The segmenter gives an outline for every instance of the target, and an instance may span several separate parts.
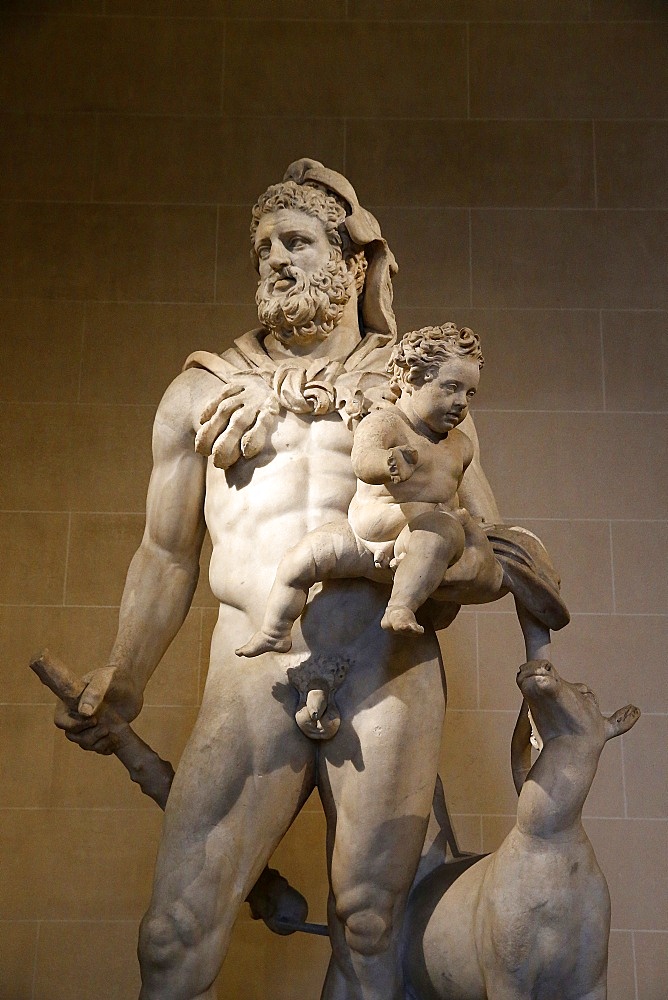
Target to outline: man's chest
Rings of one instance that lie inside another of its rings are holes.
[[[302,417],[288,412],[280,414],[262,452],[250,461],[242,457],[227,471],[216,469],[210,462],[207,475],[206,512],[209,529],[215,531],[235,526],[264,523],[270,520],[277,523],[286,517],[290,519],[289,531],[298,523],[308,529],[339,513],[345,514],[356,484],[350,461],[352,436],[336,413],[321,417]]]

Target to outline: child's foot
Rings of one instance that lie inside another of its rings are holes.
[[[384,615],[381,621],[381,627],[384,629],[407,635],[416,634],[424,634],[424,629],[418,623],[413,612],[410,608],[403,606],[388,606]]]
[[[268,651],[287,652],[292,648],[292,644],[290,636],[284,637],[272,637],[260,630],[253,635],[249,641],[235,651],[237,656],[250,657],[254,657]]]

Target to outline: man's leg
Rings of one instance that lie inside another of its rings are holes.
[[[343,724],[334,739],[321,747],[319,778],[322,799],[328,819],[328,849],[331,885],[329,918],[333,955],[322,996],[324,1000],[404,1000],[400,948],[404,909],[420,857],[435,785],[445,702],[442,673],[434,637],[424,636],[407,641],[378,631],[375,648],[370,648],[367,665],[361,658],[349,674],[339,696]]]
[[[163,837],[157,861],[153,898],[140,930],[139,954],[142,976],[141,1000],[212,1000],[212,987],[228,947],[232,927],[240,906],[314,784],[314,748],[295,727],[292,717],[271,694],[278,675],[267,656],[252,671],[234,656],[233,661],[212,666],[201,713],[174,780],[166,811]]]

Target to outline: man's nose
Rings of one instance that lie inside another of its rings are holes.
[[[282,243],[278,241],[272,244],[270,253],[268,259],[270,266],[276,271],[278,271],[285,266],[290,264],[291,260],[290,256],[286,248]]]

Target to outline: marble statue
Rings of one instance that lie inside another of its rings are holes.
[[[351,460],[354,433],[384,409],[402,413],[386,369],[396,340],[391,283],[397,265],[374,217],[361,206],[348,180],[314,160],[291,163],[283,182],[267,189],[252,210],[251,245],[259,280],[256,298],[260,325],[220,355],[198,350],[167,390],[156,413],[145,533],[129,568],[120,610],[118,633],[108,663],[86,674],[79,697],[60,704],[55,722],[83,749],[117,753],[118,735],[104,718],[129,723],[140,712],[145,685],[186,617],[197,582],[200,550],[207,528],[213,545],[209,583],[220,605],[201,710],[168,793],[152,898],[140,931],[141,1000],[208,1000],[228,946],[238,908],[266,874],[267,861],[315,786],[328,823],[329,926],[332,954],[322,994],[323,1000],[404,1000],[400,954],[405,908],[425,839],[435,788],[445,704],[443,669],[434,629],[451,623],[462,604],[488,602],[512,592],[530,660],[545,655],[551,630],[568,622],[556,574],[539,539],[522,528],[503,525],[482,468],[471,414],[435,436],[450,439],[441,496],[429,493],[426,536],[449,535],[442,579],[410,603],[417,627],[406,628],[386,609],[394,578],[383,553],[364,548],[368,574],[345,573],[345,562],[315,588],[291,630],[291,650],[269,649],[250,660],[234,653],[262,627],[271,586],[283,556],[311,532],[327,525],[349,534],[349,508],[359,486]],[[393,456],[399,480],[412,464],[412,443]],[[457,380],[470,387],[477,364],[467,361]],[[420,485],[423,444],[420,437],[414,485]],[[397,572],[392,601],[402,585]]]
[[[548,660],[525,662],[516,678],[524,699],[517,728],[525,734],[523,749],[529,748],[527,706],[542,749],[520,788],[516,824],[496,852],[476,861],[438,867],[418,885],[411,896],[404,930],[406,943],[407,996],[412,1000],[605,1000],[607,994],[607,955],[610,924],[610,900],[608,887],[580,818],[605,742],[628,731],[641,716],[638,708],[629,704],[605,718],[600,711],[595,695],[586,685],[566,682]],[[515,773],[523,769],[517,760]]]

